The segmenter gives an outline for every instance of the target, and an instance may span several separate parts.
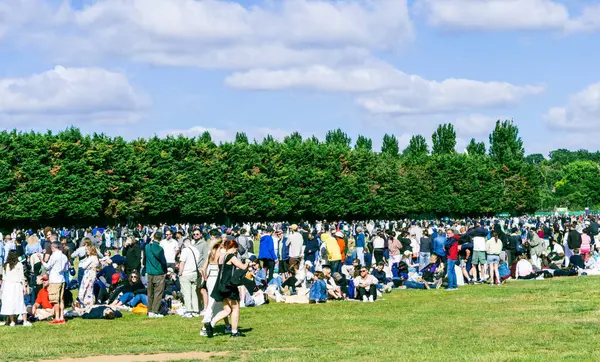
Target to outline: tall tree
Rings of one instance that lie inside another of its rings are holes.
[[[293,132],[293,133],[289,135],[284,138],[284,144],[289,145],[287,146],[295,147],[303,143],[303,139],[299,132]]]
[[[403,155],[406,157],[417,157],[426,156],[429,152],[427,143],[424,137],[420,135],[415,135],[410,139],[409,144],[403,151]]]
[[[341,145],[349,148],[351,144],[351,138],[344,132],[341,129],[337,128],[339,129],[329,131],[326,136],[326,143],[328,144],[332,144]]]
[[[383,138],[383,142],[381,150],[382,154],[394,157],[398,157],[399,153],[399,146],[397,138],[393,135],[391,135],[385,134]]]
[[[371,139],[361,135],[359,135],[355,145],[355,149],[358,150],[368,151],[372,151],[372,141]]]
[[[522,140],[519,135],[518,127],[513,124],[513,120],[507,120],[503,121],[497,120],[494,131],[489,135],[490,146],[489,153],[491,157],[501,164],[505,165],[516,162],[522,162],[524,157],[525,150],[524,149]]]
[[[243,145],[243,144],[247,145],[249,142],[246,133],[242,132],[237,132],[236,135],[234,143],[237,144]]]
[[[456,133],[453,125],[448,123],[449,124],[439,125],[436,131],[432,135],[432,154],[452,154],[456,153],[455,149],[456,143]]]
[[[482,156],[486,154],[486,148],[484,143],[482,142],[477,142],[473,137],[466,149],[467,149],[468,156],[469,155],[473,156],[477,155],[478,156]]]

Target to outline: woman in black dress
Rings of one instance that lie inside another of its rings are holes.
[[[204,324],[208,337],[213,337],[213,327],[221,320],[229,316],[232,329],[231,337],[240,337],[241,333],[237,330],[239,321],[240,309],[240,297],[238,287],[230,284],[231,277],[236,269],[246,270],[250,266],[248,262],[243,263],[237,258],[238,244],[235,238],[231,240],[227,239],[224,244],[226,251],[222,264],[219,265],[219,273],[216,285],[213,289],[211,296],[214,300],[218,302],[222,301],[223,305],[223,310],[213,317],[210,323]]]

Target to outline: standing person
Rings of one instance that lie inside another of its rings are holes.
[[[269,282],[273,279],[273,275],[275,263],[277,256],[275,253],[274,239],[272,238],[273,230],[270,226],[269,228],[263,228],[264,232],[260,239],[259,250],[259,254],[258,258],[262,263],[268,274],[267,277],[267,282]]]
[[[373,252],[375,260],[375,263],[379,264],[378,263],[383,261],[384,257],[385,242],[384,235],[382,231],[379,231],[373,240]]]
[[[79,288],[78,295],[79,302],[83,304],[83,307],[87,307],[95,304],[95,300],[93,290],[94,284],[96,279],[97,269],[100,263],[98,257],[96,248],[91,245],[87,245],[86,249],[87,257],[79,264],[79,268],[83,269],[84,271],[81,283]]]
[[[142,250],[138,241],[134,236],[128,236],[124,244],[123,249],[123,255],[127,260],[125,265],[126,271],[128,275],[133,272],[140,273],[141,268]]]
[[[243,263],[236,257],[237,253],[238,245],[236,240],[227,240],[225,244],[226,253],[223,262],[220,266],[219,274],[217,283],[211,295],[216,301],[223,301],[223,310],[213,317],[212,321],[204,324],[207,334],[210,339],[213,335],[213,328],[219,321],[227,317],[231,316],[231,322],[232,332],[231,337],[241,337],[242,335],[238,330],[240,310],[240,302],[239,287],[230,284],[231,279],[236,268],[246,270],[249,266],[248,262]]]
[[[487,258],[486,255],[486,238],[488,231],[477,223],[476,228],[472,231],[473,250],[472,263],[475,267],[479,273],[479,278],[475,283],[483,283],[487,280],[486,273]],[[473,277],[475,278],[475,274]]]
[[[198,228],[194,228],[192,232],[193,244],[194,248],[198,251],[198,265],[201,271],[206,262],[207,257],[209,252],[209,243],[203,238],[201,230]],[[208,296],[206,288],[202,287],[202,285],[197,286],[197,287],[203,302],[202,306],[202,310],[205,310],[208,303]],[[201,273],[203,284],[206,282],[206,276]]]
[[[6,324],[12,327],[16,324],[17,315],[23,316],[23,326],[30,327],[31,323],[27,321],[27,314],[24,302],[24,294],[25,282],[23,265],[19,260],[18,254],[16,250],[12,250],[7,253],[6,261],[3,267],[2,298],[2,304],[0,314],[7,316],[7,320]]]
[[[246,235],[248,231],[244,228],[240,228],[240,234],[237,239],[239,247],[238,252],[239,253],[238,257],[241,259],[246,259],[250,257],[250,255],[254,253],[252,239]]]
[[[296,269],[300,268],[300,264],[302,257],[302,252],[304,241],[302,234],[298,232],[298,225],[293,223],[290,227],[292,233],[288,236],[289,254],[289,260],[290,268],[294,267]]]
[[[221,257],[221,252],[222,242],[218,240],[212,244],[206,260],[202,268],[202,273],[206,281],[205,289],[208,295],[208,303],[205,307],[204,311],[203,326],[200,333],[201,336],[208,336],[206,328],[204,326],[212,320],[213,316],[220,312],[222,309],[222,301],[217,302],[211,295],[217,282],[219,274],[219,264]],[[225,331],[226,335],[231,333],[231,326],[227,317],[225,320],[226,325]],[[223,249],[223,257],[225,252]]]
[[[341,260],[342,258],[340,249],[337,240],[331,235],[331,231],[321,234],[321,240],[324,244],[326,251],[326,258],[333,272],[341,272]]]
[[[431,256],[432,246],[433,241],[432,240],[427,229],[423,230],[423,235],[420,240],[419,257],[419,270],[421,270],[427,266],[429,262]]]
[[[516,261],[517,251],[521,244],[522,240],[517,227],[513,227],[510,236],[508,236],[508,241],[506,247],[507,260],[509,267]]]
[[[199,270],[200,254],[191,240],[186,238],[183,241],[178,269],[179,277],[183,299],[186,310],[185,317],[199,317],[200,315],[199,303],[197,291],[201,286],[197,282],[200,275]]]
[[[359,226],[356,229],[357,234],[355,239],[356,241],[356,245],[357,257],[360,262],[360,265],[365,265],[364,255],[365,241],[365,235],[363,231],[363,228]]]
[[[164,251],[164,255],[167,263],[167,267],[171,267],[171,268],[175,269],[176,265],[176,258],[179,251],[179,242],[173,238],[173,233],[169,227],[165,233],[165,239],[160,241],[160,246]]]
[[[458,235],[455,235],[454,229],[448,229],[446,232],[446,241],[445,245],[447,252],[447,262],[448,288],[445,290],[453,291],[458,289],[457,278],[455,268],[458,258]]]
[[[498,269],[500,260],[500,254],[502,250],[503,245],[501,240],[500,240],[498,232],[494,231],[491,238],[486,242],[487,262],[489,266],[490,272],[490,284],[492,285],[496,284],[500,286],[501,282]]]
[[[145,248],[144,253],[145,263],[144,263],[147,275],[148,283],[147,287],[148,291],[148,318],[161,318],[164,316],[160,312],[160,307],[165,287],[165,276],[168,268],[164,250],[160,245],[160,241],[163,235],[159,232],[155,232],[152,236],[152,240]]]
[[[49,276],[49,284],[48,288],[49,300],[54,306],[55,317],[53,321],[49,322],[51,324],[65,324],[64,315],[64,296],[66,279],[65,276],[69,269],[69,262],[66,256],[62,253],[60,243],[56,241],[53,241],[50,246],[52,254],[49,257],[47,262],[43,262],[42,264],[48,272]],[[41,254],[38,258],[42,259]]]

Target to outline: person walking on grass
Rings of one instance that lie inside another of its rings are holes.
[[[165,277],[167,270],[167,262],[164,251],[160,244],[162,236],[161,232],[155,232],[152,236],[152,240],[144,249],[145,266],[148,277],[148,318],[161,318],[164,316],[160,312],[161,301],[162,301],[166,281]]]
[[[231,283],[235,269],[248,270],[249,262],[242,263],[237,257],[238,245],[237,240],[233,239],[225,242],[224,246],[226,250],[225,256],[223,261],[220,265],[219,273],[216,284],[211,294],[215,301],[223,303],[223,310],[216,314],[210,322],[204,324],[207,336],[212,339],[214,332],[214,326],[223,319],[230,316],[231,328],[231,337],[239,337],[243,336],[238,330],[240,311],[240,299],[239,288]]]

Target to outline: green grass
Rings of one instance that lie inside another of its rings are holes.
[[[247,337],[238,339],[220,336],[210,339],[199,337],[200,321],[180,318],[175,316],[152,320],[128,313],[121,320],[107,321],[73,320],[65,326],[50,326],[40,322],[29,329],[3,327],[0,331],[0,359],[25,360],[93,355],[197,351],[229,351],[228,357],[215,357],[214,360],[281,361],[304,361],[309,360],[330,361],[351,360],[358,361],[427,360],[457,361],[517,361],[600,360],[600,329],[598,323],[600,316],[600,278],[582,277],[535,281],[514,281],[500,287],[485,285],[464,287],[455,292],[410,290],[395,291],[385,296],[385,300],[374,303],[334,302],[321,305],[297,305],[275,304],[242,310],[241,329],[246,331]]]

